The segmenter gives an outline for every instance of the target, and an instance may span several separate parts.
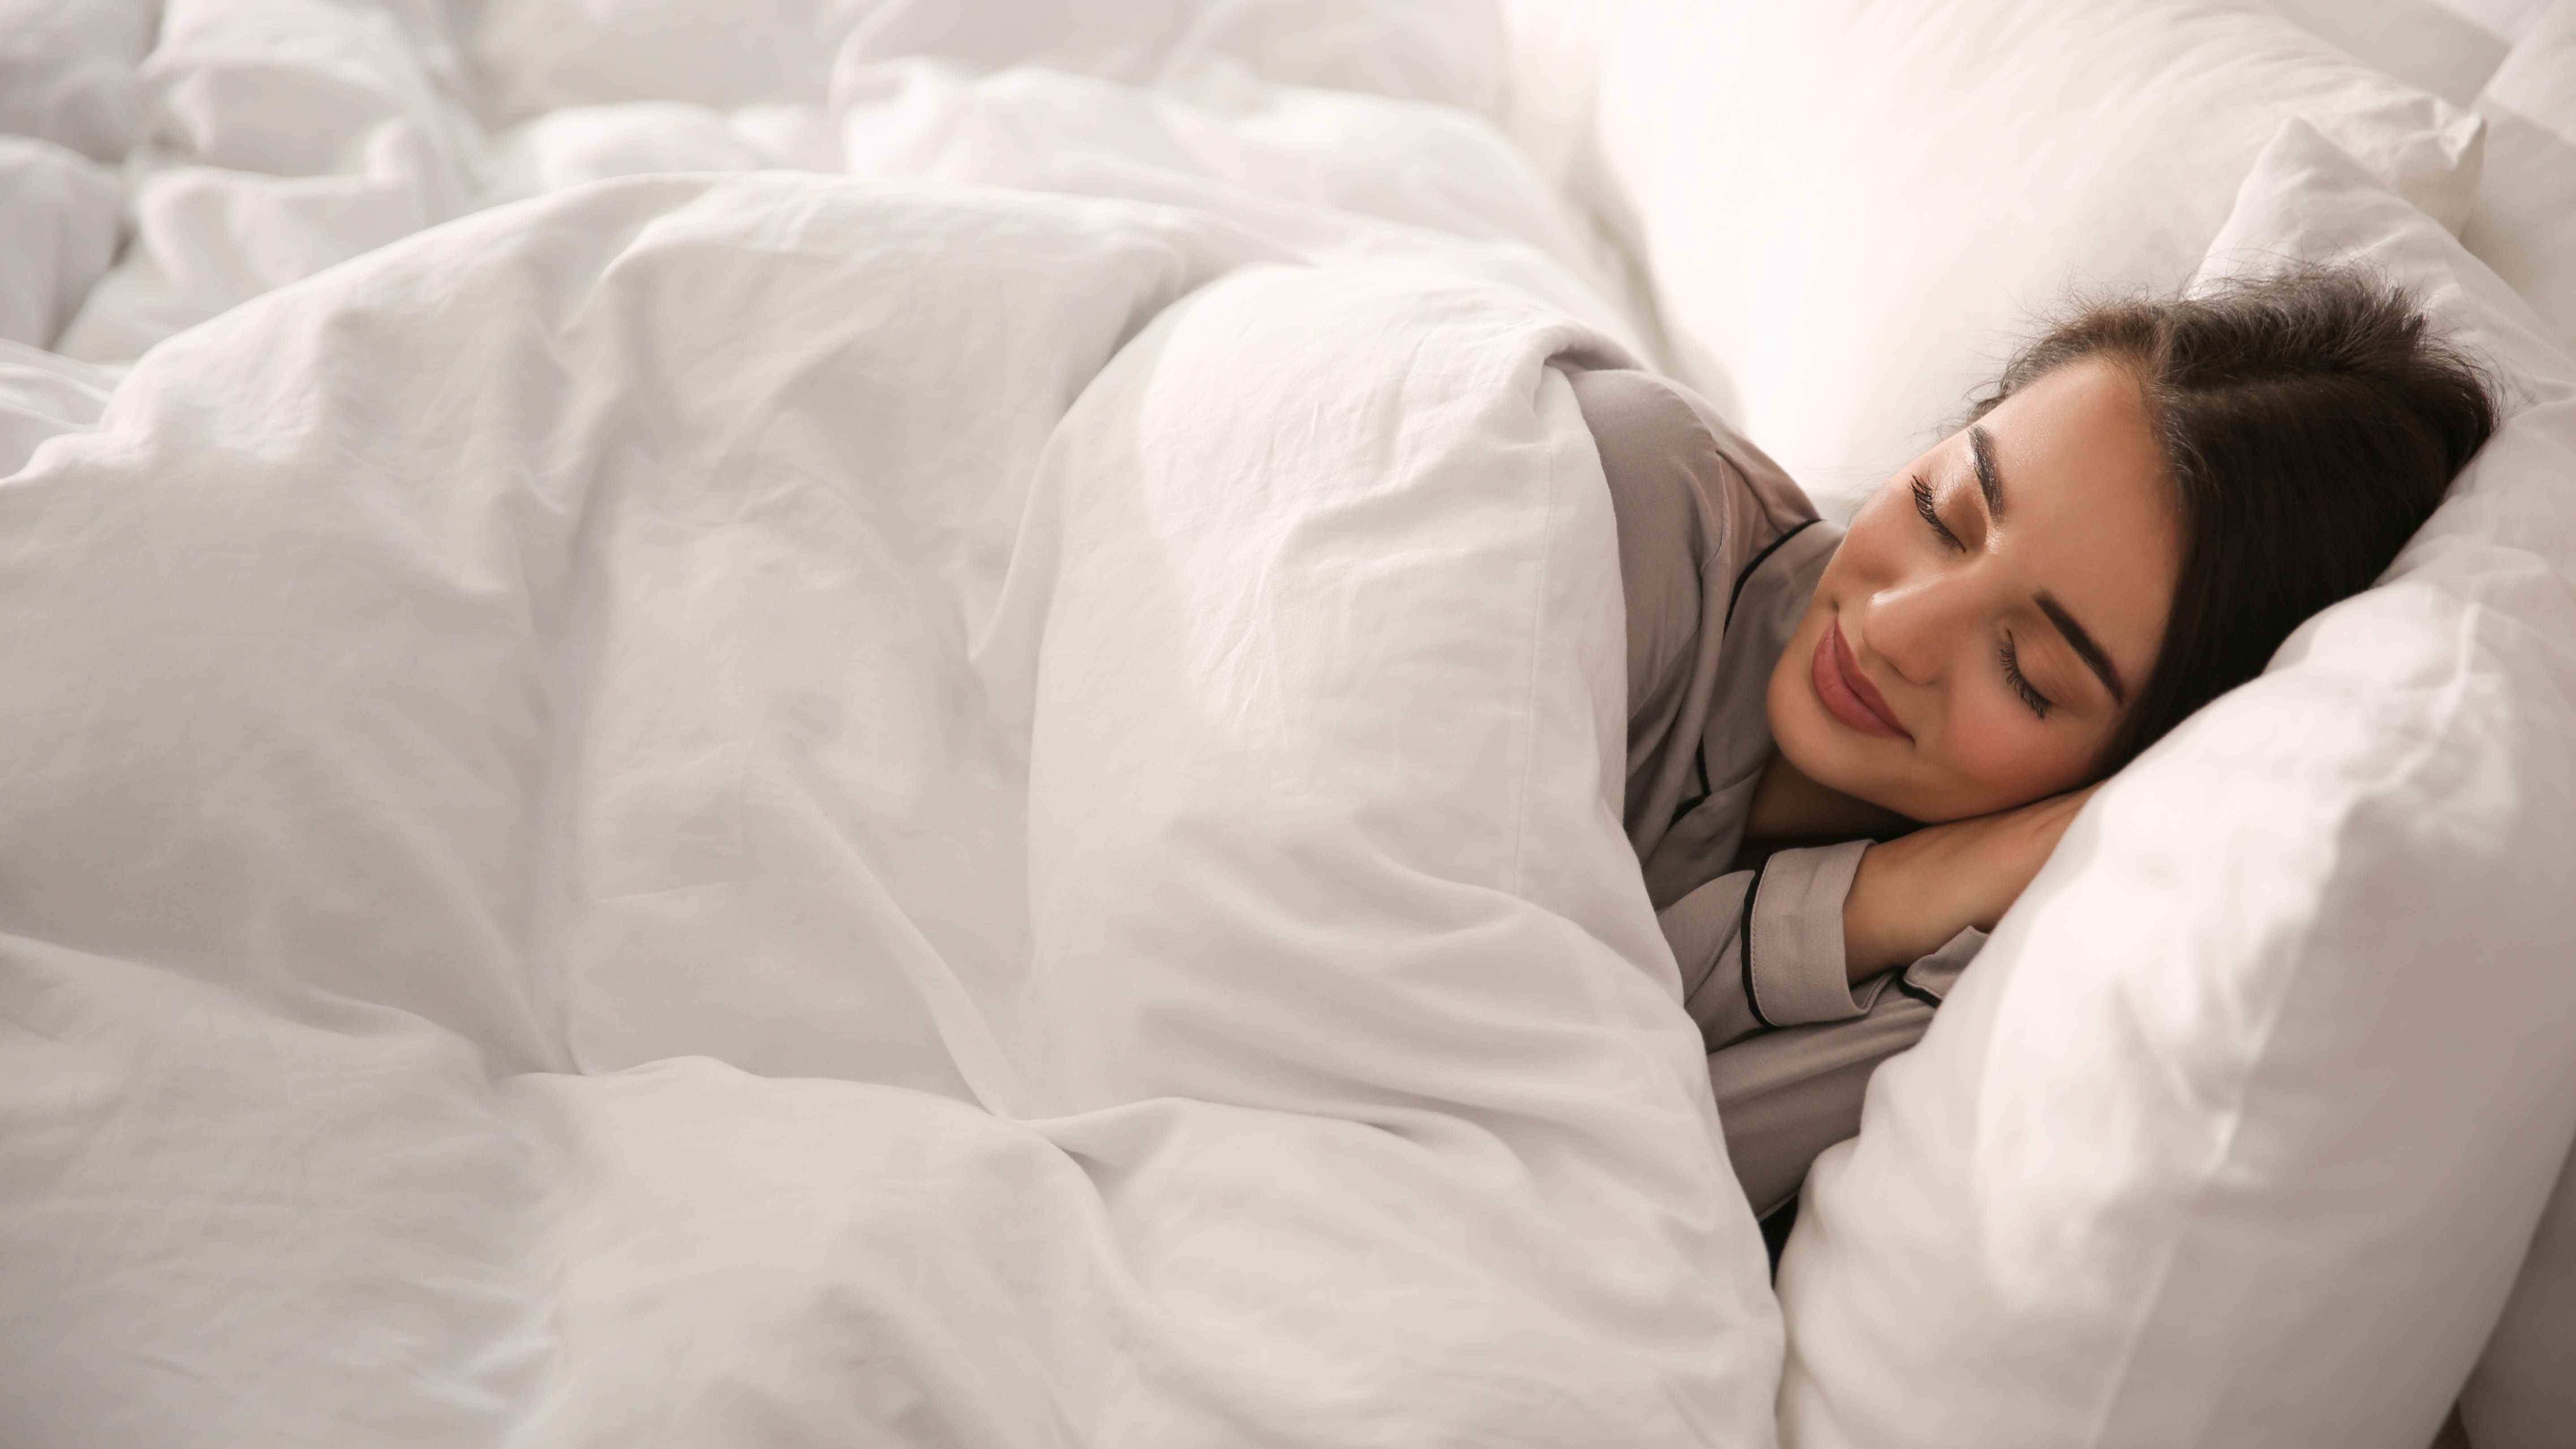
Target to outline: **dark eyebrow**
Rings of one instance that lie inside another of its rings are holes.
[[[1974,471],[1990,517],[1999,521],[2005,512],[2005,502],[2002,485],[1994,462],[1993,448],[1990,436],[1980,423],[1967,428]]]
[[[2126,691],[2118,671],[2106,653],[2084,627],[2050,593],[2040,592],[2035,597],[2035,603],[2087,666],[2098,676],[2119,705],[2126,705]]]

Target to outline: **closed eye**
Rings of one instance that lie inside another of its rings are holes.
[[[2018,661],[2017,647],[2011,635],[2006,632],[1999,647],[1999,659],[2007,682],[2028,708],[2043,721],[2054,707],[2054,702],[2033,687],[2021,670]]]
[[[1954,551],[1964,551],[1964,544],[1941,519],[1930,487],[1923,477],[1916,475],[1911,479],[1911,489],[1917,513],[1946,547]]]

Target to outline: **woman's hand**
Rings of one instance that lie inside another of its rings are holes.
[[[1991,815],[1927,827],[1866,849],[1843,907],[1848,975],[1853,982],[1933,953],[1966,926],[1989,930],[2029,884],[2097,785]]]

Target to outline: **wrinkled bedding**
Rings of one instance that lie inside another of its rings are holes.
[[[1782,1337],[1757,1234],[1725,1160],[1693,1030],[1616,814],[1622,752],[1620,603],[1608,499],[1562,369],[1634,362],[1633,339],[1541,188],[1469,109],[1472,74],[1403,65],[1404,12],[1370,32],[1332,8],[1228,13],[1317,82],[1370,55],[1380,96],[1297,88],[1234,60],[1223,26],[1093,33],[885,5],[799,76],[697,71],[713,91],[637,106],[589,7],[263,4],[170,5],[131,102],[164,129],[123,163],[135,234],[54,339],[0,356],[0,789],[0,1439],[12,1444],[1769,1444]],[[994,70],[997,33],[1058,68]],[[113,146],[114,96],[78,113]]]

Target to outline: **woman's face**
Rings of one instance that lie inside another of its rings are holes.
[[[2045,374],[1893,476],[1857,513],[1767,687],[1773,735],[1786,758],[1815,781],[1924,823],[1956,819],[2011,807],[2084,784],[2156,660],[2180,565],[2182,530],[2135,380],[2115,363],[2088,359]]]

